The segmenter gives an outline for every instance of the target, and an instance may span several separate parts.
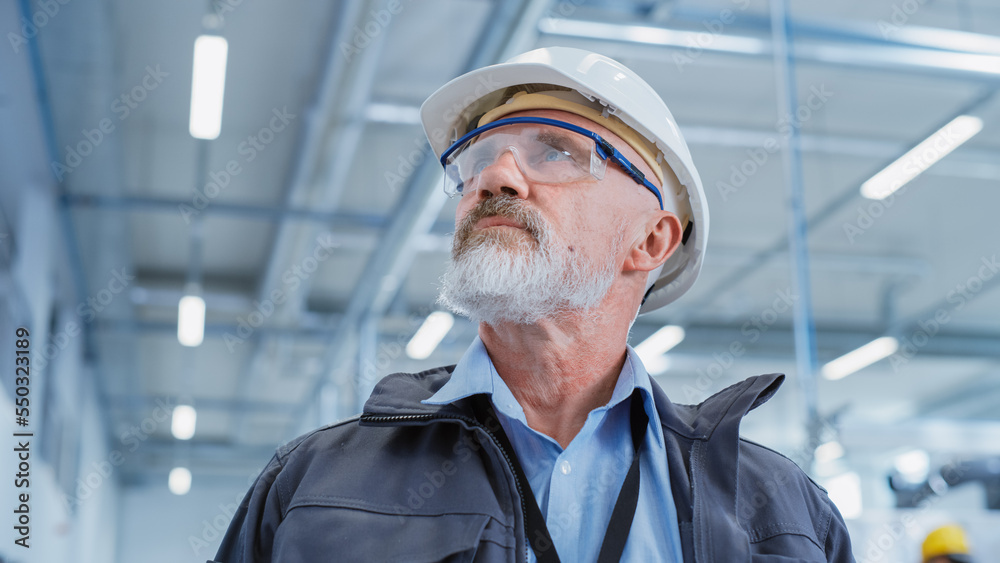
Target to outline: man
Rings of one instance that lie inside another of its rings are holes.
[[[580,50],[554,47],[534,51],[454,79],[425,101],[421,111],[426,132],[445,169],[445,190],[459,199],[452,261],[442,281],[441,303],[479,322],[479,335],[458,364],[417,374],[392,374],[378,383],[361,416],[323,428],[280,448],[242,504],[215,560],[227,563],[274,561],[699,561],[853,561],[845,525],[826,494],[785,457],[738,437],[740,418],[775,393],[784,376],[762,376],[739,383],[696,406],[674,405],[651,379],[626,340],[636,314],[666,305],[689,289],[702,265],[709,218],[701,183],[672,116],[656,93],[633,72],[609,58]]]
[[[973,563],[966,535],[964,529],[956,524],[948,524],[935,529],[927,535],[922,545],[922,563]]]

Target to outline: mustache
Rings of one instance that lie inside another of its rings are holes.
[[[547,225],[544,219],[535,211],[530,208],[519,199],[513,196],[505,195],[497,195],[484,200],[471,210],[461,222],[456,231],[454,239],[454,247],[456,251],[466,246],[475,226],[480,220],[491,217],[498,216],[516,221],[524,226],[526,230],[541,246],[547,238]]]

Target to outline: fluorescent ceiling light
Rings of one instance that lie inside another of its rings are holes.
[[[669,360],[663,355],[668,351],[680,343],[685,337],[685,331],[682,326],[668,325],[661,328],[635,347],[636,352],[643,364],[651,375],[657,375],[666,371],[669,367]]]
[[[204,335],[205,313],[206,306],[202,297],[195,295],[186,295],[180,299],[178,309],[178,329],[177,336],[180,343],[185,346],[194,347],[202,344]]]
[[[896,456],[894,460],[894,466],[897,472],[907,481],[911,483],[919,483],[923,482],[927,479],[929,468],[929,456],[926,451],[918,449],[914,449]]]
[[[689,49],[693,44],[707,51],[734,52],[754,55],[767,52],[769,48],[767,41],[758,38],[728,34],[713,34],[710,41],[704,41],[705,32],[670,29],[663,27],[568,19],[564,18],[541,18],[538,23],[538,30],[544,34],[578,38],[632,42],[653,45]]]
[[[980,118],[968,115],[963,115],[957,117],[867,181],[861,185],[861,193],[865,198],[881,200],[892,194],[982,130],[984,124]]]
[[[817,462],[823,463],[833,461],[842,457],[845,453],[844,449],[840,443],[834,440],[825,443],[816,448],[815,453],[815,458]]]
[[[373,102],[368,104],[365,108],[365,119],[371,122],[412,125],[417,125],[421,124],[419,109],[418,107],[405,105]]]
[[[664,354],[685,339],[685,331],[683,327],[672,325],[668,325],[661,328],[635,347],[637,353],[644,362],[648,359]]]
[[[189,492],[191,485],[192,477],[189,469],[182,467],[175,467],[170,471],[168,479],[168,486],[170,491],[176,495],[184,495]]]
[[[890,336],[886,336],[877,339],[824,365],[820,373],[828,380],[838,380],[891,355],[897,351],[899,346],[898,340]]]
[[[197,416],[196,410],[191,405],[179,405],[174,408],[172,413],[171,430],[173,436],[180,440],[189,440],[194,436],[195,432]]]
[[[428,315],[424,322],[414,335],[406,347],[406,353],[411,358],[420,360],[428,358],[452,327],[454,323],[454,317],[449,313],[442,311],[438,311]]]
[[[891,31],[891,40],[909,43],[915,43],[925,47],[950,51],[973,52],[990,55],[1000,55],[1000,38],[992,35],[918,26],[908,25],[897,27]]]
[[[228,47],[227,41],[223,37],[211,35],[202,35],[195,40],[190,120],[189,125],[190,134],[195,138],[211,140],[216,138],[220,135],[223,104]]]
[[[669,356],[661,354],[661,355],[653,357],[647,360],[642,360],[643,365],[648,373],[652,376],[660,375],[668,371],[672,365],[672,361]]]
[[[855,472],[847,472],[824,481],[823,485],[827,490],[830,499],[836,506],[845,519],[854,519],[860,517],[863,509],[860,476]]]

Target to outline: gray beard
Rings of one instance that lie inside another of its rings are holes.
[[[624,224],[620,229],[612,249],[601,264],[591,264],[567,249],[565,245],[552,241],[551,229],[532,211],[521,208],[513,213],[490,213],[515,217],[525,223],[527,234],[493,229],[471,236],[471,227],[483,214],[468,218],[456,233],[451,262],[442,278],[438,303],[455,313],[469,317],[473,322],[531,324],[567,313],[585,312],[599,305],[612,285],[617,269],[617,253],[624,241]],[[500,204],[507,211],[511,204]]]

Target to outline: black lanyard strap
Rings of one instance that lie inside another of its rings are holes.
[[[633,459],[615,504],[597,561],[599,563],[612,563],[620,561],[636,510],[639,495],[640,475],[640,453],[645,439],[648,417],[643,406],[640,391],[636,388],[631,397],[630,419],[633,448]],[[538,504],[515,451],[498,419],[488,395],[476,395],[474,399],[478,418],[494,435],[509,459],[516,477],[522,485],[521,490],[525,508],[525,524],[528,542],[535,554],[538,563],[561,563]]]

